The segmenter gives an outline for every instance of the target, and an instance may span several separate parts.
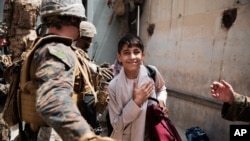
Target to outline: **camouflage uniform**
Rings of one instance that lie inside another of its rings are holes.
[[[249,122],[250,124],[250,97],[244,96],[237,93],[234,93],[234,100],[232,104],[233,105],[227,104],[229,103],[224,103],[222,109],[222,117],[225,119],[232,121],[242,121]]]
[[[41,44],[35,45],[30,52],[27,53],[22,67],[20,83],[20,105],[21,109],[26,108],[31,111],[30,115],[39,114],[37,119],[30,119],[30,123],[27,116],[25,118],[25,110],[22,110],[20,114],[22,119],[26,122],[25,129],[29,130],[31,136],[29,136],[26,140],[49,140],[46,134],[47,133],[52,131],[51,127],[58,133],[63,140],[72,141],[80,141],[91,140],[95,141],[106,140],[111,140],[110,138],[106,139],[95,135],[86,121],[82,116],[72,98],[73,90],[75,79],[75,74],[77,59],[72,47],[71,48],[72,40],[78,34],[65,33],[67,28],[77,29],[81,19],[85,17],[85,9],[79,0],[43,0],[41,6],[41,16],[42,24],[49,28],[48,32],[49,34],[42,37],[41,39],[45,38],[49,39],[39,42],[40,37],[35,40]],[[36,121],[41,119],[46,122],[44,126],[38,125]],[[32,98],[30,102],[26,98]],[[29,65],[26,71],[25,66]],[[23,76],[23,73],[27,74],[27,76]],[[46,132],[41,133],[41,129]],[[27,106],[27,103],[33,106]],[[56,35],[50,35],[52,34],[58,34]],[[65,36],[59,36],[63,34]],[[38,139],[35,136],[38,135]]]
[[[93,86],[97,92],[97,100],[98,98],[97,107],[97,111],[98,113],[102,113],[104,110],[106,105],[104,103],[108,102],[107,101],[107,90],[105,89],[111,79],[113,79],[113,73],[111,67],[108,63],[104,63],[100,65],[95,64],[89,57],[88,54],[88,50],[92,43],[92,40],[95,34],[97,34],[97,32],[95,26],[90,22],[86,21],[82,21],[80,25],[80,39],[78,39],[76,45],[77,47],[82,49],[82,57],[87,61],[89,69],[90,69],[92,78],[90,78],[93,82]]]
[[[92,87],[96,96],[96,100],[97,100],[93,105],[85,104],[87,103],[83,104],[80,102],[78,104],[80,108],[80,110],[82,114],[90,125],[93,127],[96,134],[100,134],[102,132],[102,128],[97,120],[97,116],[96,114],[102,113],[105,109],[107,105],[107,98],[108,94],[101,91],[102,86],[99,84],[107,84],[105,83],[101,83],[101,80],[105,81],[113,79],[112,78],[112,71],[110,71],[108,67],[104,68],[102,68],[94,63],[95,62],[92,62],[87,53],[88,49],[91,45],[92,41],[92,39],[96,33],[97,34],[95,26],[91,23],[87,21],[82,21],[80,24],[80,37],[76,42],[77,51],[79,52],[78,58],[82,63],[82,65],[84,72],[88,78],[85,78],[84,77],[80,75],[76,81],[83,81],[76,84],[83,84],[81,89],[78,85],[78,90],[76,90],[77,93],[82,94],[83,94],[83,101],[87,101],[85,99],[85,95],[88,94],[92,94],[94,96],[92,91],[91,91],[89,87]],[[86,79],[89,81],[91,86],[86,85]],[[85,106],[80,106],[83,105]]]
[[[6,0],[4,7],[4,15],[3,19],[7,24],[9,28],[9,32],[8,34],[10,42],[9,50],[12,55],[12,59],[15,60],[13,61],[18,60],[22,53],[28,49],[31,45],[31,44],[35,39],[37,37],[35,29],[36,27],[37,17],[39,13],[38,9],[39,9],[40,4],[41,0]]]
[[[0,132],[1,130],[0,135],[0,140],[3,141],[10,141],[10,130],[8,126],[7,126],[2,118],[2,113],[0,113]]]
[[[8,40],[7,39],[7,31],[8,27],[7,27],[6,23],[2,22],[0,24],[0,74],[1,72],[0,77],[1,80],[0,83],[5,83],[4,79],[3,78],[3,73],[6,67],[5,64],[6,60],[5,57],[7,53]]]
[[[0,93],[0,140],[3,141],[9,141],[10,137],[10,130],[7,125],[4,121],[2,117],[2,113],[4,106],[4,105],[6,101],[6,97],[8,90],[9,85],[5,83],[4,77],[3,73],[6,67],[4,62],[3,60],[5,59],[2,59],[5,53],[6,53],[5,50],[7,47],[7,25],[6,27],[5,23],[0,23],[0,35],[1,41],[0,45],[1,53],[0,62],[1,68],[1,72]]]
[[[71,95],[73,92],[72,86],[73,86],[74,79],[73,72],[74,74],[75,62],[74,53],[71,48],[63,44],[57,43],[51,43],[53,44],[48,44],[40,48],[35,52],[34,56],[35,64],[36,64],[35,68],[37,76],[36,80],[40,80],[40,86],[37,91],[37,99],[39,99],[37,102],[37,108],[39,112],[43,117],[45,121],[57,131],[64,140],[77,140],[86,131],[90,130],[89,127],[86,127],[86,122],[82,117],[73,101],[71,99]]]
[[[0,82],[0,140],[3,141],[9,141],[10,139],[10,130],[8,126],[5,122],[2,117],[2,113],[4,106],[4,104],[6,100],[6,95],[9,88],[7,87],[10,85],[6,84],[1,84]]]

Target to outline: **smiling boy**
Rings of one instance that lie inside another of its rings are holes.
[[[110,83],[109,88],[110,100],[108,105],[111,124],[113,128],[113,132],[110,136],[116,140],[129,141],[139,141],[148,140],[145,134],[145,126],[146,112],[147,106],[152,104],[152,101],[148,101],[149,97],[157,98],[160,102],[160,106],[165,109],[165,114],[167,114],[165,103],[167,98],[167,94],[164,80],[157,69],[154,67],[156,71],[155,81],[149,76],[147,68],[143,65],[143,61],[145,56],[143,43],[140,38],[132,34],[128,34],[121,38],[118,44],[118,48],[117,59],[122,65],[121,71]]]

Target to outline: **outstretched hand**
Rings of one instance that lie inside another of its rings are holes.
[[[233,98],[233,95],[234,91],[232,87],[229,83],[224,80],[223,80],[220,82],[214,81],[210,87],[211,89],[211,93],[212,97],[213,97],[223,102],[225,102],[231,104],[232,104],[234,96]]]

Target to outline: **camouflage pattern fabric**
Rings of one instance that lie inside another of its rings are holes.
[[[80,71],[78,74],[78,76],[75,81],[75,87],[77,83],[78,85],[78,90],[75,89],[76,92],[78,96],[77,101],[77,105],[82,115],[87,121],[91,126],[96,134],[98,135],[102,132],[102,128],[100,126],[99,122],[97,121],[97,117],[95,107],[95,105],[97,101],[96,93],[93,82],[92,75],[91,77],[92,72],[90,71],[89,64],[90,61],[89,60],[87,53],[81,49],[77,48],[76,51],[75,51],[81,66],[80,68],[78,65],[78,67]]]
[[[3,110],[6,99],[6,97],[9,87],[8,89],[9,85],[7,84],[0,84],[0,140],[3,141],[9,141],[10,139],[10,130],[6,123],[5,122],[2,117],[2,110]]]
[[[77,56],[79,57],[78,59],[81,63],[84,71],[86,71],[83,73],[87,74],[88,78],[80,78],[83,82],[82,82],[80,83],[84,85],[82,86],[84,87],[80,88],[79,92],[82,92],[84,94],[88,94],[92,93],[91,89],[89,88],[91,87],[86,84],[88,83],[84,83],[85,80],[83,79],[88,79],[92,86],[94,86],[93,80],[91,76],[93,76],[90,74],[92,74],[88,65],[88,62],[85,61],[90,61],[90,60],[87,53],[81,49],[78,49],[77,47],[77,49],[81,56]],[[80,72],[77,74],[80,75]],[[80,77],[82,77],[81,75]]]
[[[2,113],[0,113],[0,140],[3,141],[10,141],[10,129],[9,128],[4,121],[2,117]]]
[[[114,77],[113,72],[111,68],[110,64],[106,63],[104,63],[99,66],[99,72],[97,76],[96,75],[97,83],[97,96],[98,102],[96,104],[96,109],[97,113],[103,114],[103,113],[107,108],[107,106],[109,99],[108,87],[109,83],[113,78]]]
[[[7,93],[9,89],[9,84],[1,84],[0,82],[0,96],[5,95],[7,95]]]
[[[0,84],[0,140],[3,141],[9,141],[10,139],[10,130],[9,128],[3,119],[2,114],[3,109],[6,101],[8,89],[9,89],[9,84],[5,84],[4,76],[3,72],[5,69],[9,61],[6,59],[5,55],[2,54],[0,57],[1,73],[0,76],[1,83]],[[0,23],[0,36],[1,36],[5,38],[7,34],[7,25],[6,27],[5,23]],[[1,53],[4,53],[2,50]],[[1,47],[0,49],[2,49],[2,45]]]
[[[250,97],[248,97],[243,95],[237,94],[239,93],[234,93],[234,100],[232,104],[233,105],[227,104],[229,103],[224,103],[221,111],[222,117],[227,120],[234,121],[242,121],[249,122],[250,124]]]
[[[108,87],[109,83],[104,81],[100,81],[99,83],[99,87],[97,92],[97,96],[98,102],[96,104],[96,112],[102,114],[103,114],[103,113],[106,109],[108,104],[109,98]]]
[[[84,51],[80,49],[79,49],[82,56],[83,58],[84,56],[85,60],[88,60],[89,67],[91,72],[87,72],[86,70],[86,73],[90,76],[89,79],[95,89],[97,93],[97,97],[96,110],[97,113],[103,113],[106,108],[108,100],[108,90],[107,92],[108,81],[110,81],[113,77],[112,70],[111,72],[110,67],[108,64],[102,65],[104,66],[99,66],[90,61],[90,59],[87,53]],[[88,88],[88,86],[85,86],[85,89],[82,89],[84,94],[87,93],[91,92]],[[93,66],[97,68],[93,70]],[[79,83],[77,84],[82,84],[80,83]],[[86,85],[85,83],[84,85]]]
[[[19,59],[24,51],[26,51],[30,47],[32,43],[35,39],[36,38],[33,38],[37,36],[35,31],[34,30],[30,30],[30,32],[28,33],[23,32],[26,30],[19,30],[21,31],[20,33],[16,33],[16,36],[14,37],[10,37],[9,39],[10,43],[11,43],[9,47],[9,51],[12,55],[13,61],[19,60]]]
[[[6,23],[2,22],[0,22],[0,36],[4,36],[5,37],[7,35],[8,31],[8,27]]]
[[[6,68],[12,65],[12,62],[11,55],[0,55],[0,64],[1,62],[4,66]]]
[[[22,69],[27,71],[22,71],[21,83],[20,84],[21,108],[25,107],[25,103],[32,104],[36,102],[36,109],[34,110],[35,105],[31,108],[27,108],[21,114],[24,121],[31,121],[26,123],[24,133],[26,135],[24,140],[54,140],[77,140],[81,137],[94,138],[99,138],[91,130],[89,124],[84,120],[72,99],[73,88],[76,60],[75,52],[67,45],[71,45],[71,39],[67,38],[63,38],[55,35],[50,35],[38,41],[31,51],[27,53],[25,60],[22,64]],[[38,112],[42,116],[44,121],[50,126],[54,128],[57,133],[61,136],[61,138],[49,127],[45,125],[41,125],[35,121],[41,120]],[[24,95],[35,95],[37,100],[33,99],[33,102],[23,101]],[[24,115],[33,113],[33,116],[38,115],[39,117],[31,120],[23,117]],[[64,42],[62,43],[58,43],[54,42],[45,44],[46,40]],[[16,141],[20,141],[20,136],[17,136]]]
[[[4,22],[6,22],[9,28],[8,31],[10,43],[9,50],[12,55],[14,61],[16,60],[21,56],[22,52],[26,51],[31,45],[31,44],[35,39],[37,37],[35,29],[36,27],[37,17],[39,13],[40,0],[19,0],[11,1],[13,0],[8,0],[5,2],[4,9],[4,19],[3,17]]]
[[[88,124],[81,115],[77,107],[73,101],[71,97],[73,92],[73,84],[74,80],[73,77],[75,65],[76,65],[75,60],[74,53],[70,47],[65,45],[61,43],[50,43],[39,48],[34,52],[34,56],[32,60],[34,60],[34,70],[36,70],[35,74],[30,75],[36,77],[32,80],[40,86],[37,90],[36,95],[37,100],[36,102],[37,106],[37,110],[46,122],[50,126],[54,127],[55,131],[60,135],[63,140],[77,141],[81,135],[91,130]]]

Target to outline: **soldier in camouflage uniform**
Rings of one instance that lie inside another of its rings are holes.
[[[9,61],[3,58],[6,57],[6,56],[8,52],[7,51],[8,44],[7,35],[7,26],[5,23],[1,22],[0,25],[0,54],[1,52],[0,61],[0,68],[1,73],[0,80],[1,78],[0,87],[0,140],[3,141],[9,141],[10,137],[10,131],[7,125],[4,121],[2,117],[2,113],[4,106],[4,105],[6,101],[6,97],[8,90],[9,84],[6,84],[5,79],[4,81],[4,76],[3,74],[6,67],[6,60],[7,62]]]
[[[100,66],[91,61],[88,55],[88,50],[92,43],[92,40],[95,34],[97,34],[95,26],[90,22],[86,21],[82,21],[80,24],[80,38],[76,41],[76,45],[74,46],[78,47],[79,53],[81,54],[80,58],[83,57],[83,59],[89,68],[90,72],[89,78],[83,78],[85,79],[89,79],[93,88],[94,88],[95,92],[97,95],[97,103],[90,106],[87,106],[85,103],[84,105],[88,107],[81,107],[84,109],[80,110],[82,114],[90,125],[93,127],[96,134],[101,134],[102,130],[98,120],[97,119],[97,115],[95,114],[103,113],[103,112],[106,108],[107,104],[108,96],[107,90],[105,89],[108,85],[108,83],[113,77],[112,71],[107,63],[104,65]],[[83,92],[81,93],[88,94],[92,92],[88,89],[84,89],[82,90]],[[78,84],[82,84],[87,85],[83,82],[81,83]],[[88,71],[84,73],[88,74]]]
[[[39,8],[41,1],[42,0],[5,0],[4,9],[3,21],[6,22],[9,29],[8,35],[10,42],[9,50],[12,55],[13,62],[14,61],[19,60],[20,57],[22,53],[28,49],[31,45],[31,44],[35,39],[37,37],[35,28],[36,28],[37,17],[38,17],[39,12]]]
[[[0,68],[1,74],[0,78],[3,78],[3,73],[4,69],[10,65],[11,65],[11,62],[9,53],[8,49],[9,43],[8,36],[7,38],[8,29],[7,24],[4,22],[0,22]],[[0,83],[5,83],[3,79],[1,79]]]
[[[33,54],[27,60],[31,57],[30,74],[29,73],[30,80],[21,87],[20,98],[21,96],[21,108],[31,101],[23,101],[22,96],[30,97],[35,94],[35,100],[36,111],[48,125],[45,127],[39,126],[35,123],[26,123],[25,128],[27,135],[25,141],[32,140],[44,141],[49,140],[46,133],[51,132],[48,126],[50,126],[59,134],[63,141],[84,141],[91,140],[95,141],[108,140],[113,140],[109,138],[97,136],[94,132],[92,132],[90,127],[79,111],[72,98],[76,67],[77,63],[76,56],[71,45],[73,40],[76,40],[79,36],[79,26],[80,22],[85,16],[85,10],[80,0],[43,0],[41,4],[41,16],[42,26],[48,27],[48,34],[40,38],[48,38],[33,48]],[[24,111],[22,111],[21,115],[24,119]],[[37,134],[37,138],[33,136]]]
[[[222,117],[227,120],[234,121],[242,121],[249,122],[250,124],[250,109],[249,111],[250,105],[250,97],[248,96],[241,95],[235,92],[232,87],[229,83],[223,80],[220,82],[214,81],[210,87],[211,87],[211,93],[212,97],[221,101],[224,102],[222,109]]]
[[[97,32],[95,26],[90,22],[86,21],[82,21],[80,24],[80,37],[76,42],[76,47],[80,48],[81,49],[85,52],[84,56],[89,62],[89,66],[91,71],[94,76],[94,77],[99,77],[98,80],[109,81],[113,78],[113,75],[110,67],[109,64],[105,63],[101,65],[98,65],[91,61],[88,55],[88,50],[92,45],[92,41],[95,34],[96,36]],[[96,88],[98,84],[94,84],[95,86]],[[95,79],[97,78],[93,78]]]

